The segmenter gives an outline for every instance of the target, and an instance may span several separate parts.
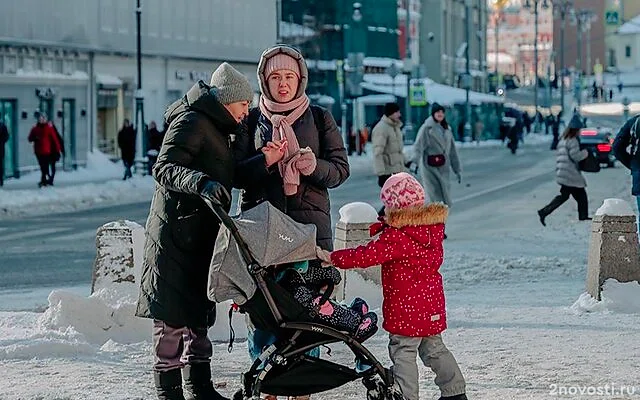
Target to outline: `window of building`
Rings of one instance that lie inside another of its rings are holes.
[[[625,57],[627,58],[631,58],[631,46],[628,46],[628,44],[625,48]]]

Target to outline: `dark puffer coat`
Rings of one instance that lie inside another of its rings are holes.
[[[300,176],[300,185],[296,194],[292,196],[284,196],[283,181],[276,164],[266,169],[265,158],[259,149],[272,139],[272,124],[264,115],[260,115],[256,130],[252,133],[245,129],[235,142],[236,151],[243,159],[236,170],[236,186],[243,189],[241,209],[246,210],[265,200],[270,202],[298,222],[317,225],[317,244],[327,250],[333,249],[331,225],[330,203],[328,189],[337,187],[349,177],[349,167],[346,149],[333,117],[327,110],[322,109],[323,121],[314,122],[313,113],[309,107],[305,112],[292,126],[301,148],[310,147],[317,159],[317,168],[310,176]],[[323,127],[323,132],[319,132],[317,127]],[[250,114],[257,111],[253,109]]]
[[[157,182],[146,227],[146,236],[140,294],[136,315],[161,320],[173,326],[206,327],[207,315],[214,305],[207,297],[208,271],[219,226],[219,222],[198,195],[200,187],[207,177],[223,184],[227,190],[231,191],[234,169],[234,159],[231,147],[231,135],[238,127],[236,121],[209,91],[209,86],[200,81],[180,100],[171,105],[164,115],[169,126],[156,163],[153,168],[153,176]]]

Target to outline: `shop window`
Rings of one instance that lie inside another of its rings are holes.
[[[625,45],[625,57],[627,58],[631,58],[631,46],[627,45],[626,47]]]

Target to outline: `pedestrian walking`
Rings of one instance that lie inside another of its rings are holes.
[[[4,167],[5,159],[5,146],[7,142],[8,144],[9,138],[9,134],[8,129],[3,120],[3,115],[0,115],[0,187],[4,186],[5,166]]]
[[[552,212],[563,204],[572,196],[578,204],[578,217],[580,221],[591,220],[588,214],[588,199],[586,189],[587,183],[579,168],[579,162],[588,157],[588,152],[585,148],[581,150],[578,135],[583,126],[577,113],[572,118],[561,139],[558,145],[556,161],[556,180],[560,187],[560,194],[553,199],[550,203],[538,211],[539,219],[543,226],[546,226],[546,219]]]
[[[134,165],[136,146],[136,132],[128,119],[125,119],[122,127],[118,134],[118,145],[121,153],[121,157],[125,170],[123,180],[132,178],[132,173],[131,169]]]
[[[396,103],[387,103],[384,107],[384,114],[372,130],[372,139],[374,162],[374,171],[378,178],[378,184],[381,188],[388,178],[395,173],[406,171],[406,163],[403,151],[403,137],[401,129],[402,125],[400,106]],[[379,211],[379,215],[384,215],[384,207]]]
[[[41,174],[41,178],[39,184],[39,188],[53,184],[53,178],[55,174],[55,163],[61,151],[60,145],[55,131],[53,125],[49,123],[46,114],[42,113],[38,115],[38,121],[32,128],[28,137],[28,141],[33,143],[34,147],[34,152],[40,168]],[[50,168],[53,164],[53,170]]]

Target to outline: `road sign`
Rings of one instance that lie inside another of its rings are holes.
[[[419,80],[415,80],[411,79],[410,84],[409,101],[411,106],[427,106],[427,95],[426,88],[423,82]]]
[[[619,11],[617,10],[607,10],[605,13],[605,19],[606,25],[615,26],[619,25],[620,24]]]

